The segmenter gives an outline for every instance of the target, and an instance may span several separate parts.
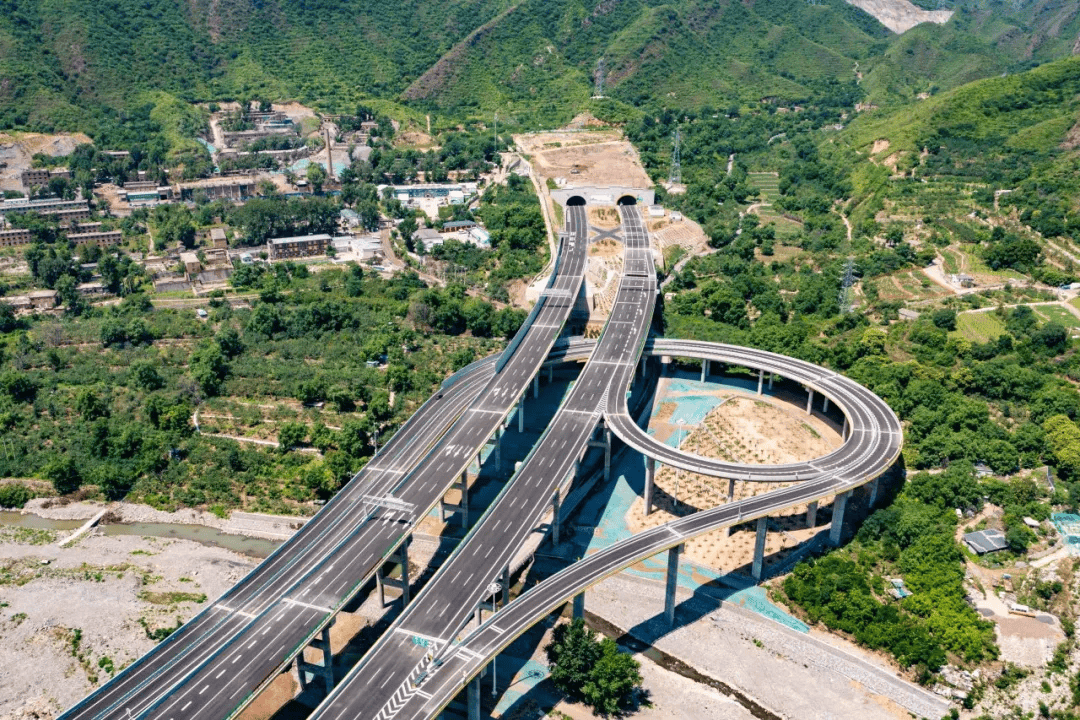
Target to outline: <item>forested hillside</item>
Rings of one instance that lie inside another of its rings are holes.
[[[161,93],[189,102],[260,96],[277,100],[296,99],[328,111],[351,110],[358,101],[391,101],[399,115],[432,110],[456,117],[499,112],[506,122],[529,126],[559,124],[589,104],[597,63],[602,56],[607,67],[605,93],[614,100],[593,110],[613,114],[628,106],[694,108],[757,102],[766,97],[793,104],[814,97],[822,80],[858,81],[861,94],[874,103],[891,103],[1061,57],[1073,51],[1080,28],[1080,2],[1009,4],[971,0],[958,3],[953,19],[945,26],[923,25],[897,37],[866,13],[840,0],[784,0],[669,3],[658,0],[468,0],[389,2],[270,0],[178,1],[0,0],[0,128],[83,129],[95,137],[162,101]]]

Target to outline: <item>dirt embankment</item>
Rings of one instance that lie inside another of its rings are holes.
[[[907,0],[845,0],[850,4],[861,9],[874,17],[886,27],[896,33],[901,34],[915,26],[927,22],[942,24],[946,23],[953,15],[953,11],[947,10],[930,11],[921,9]]]

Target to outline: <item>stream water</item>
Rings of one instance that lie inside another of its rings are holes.
[[[276,541],[225,533],[211,527],[200,525],[160,523],[122,523],[98,525],[96,529],[106,535],[130,535],[188,540],[209,546],[220,547],[255,558],[265,558],[282,543]],[[12,511],[0,511],[0,526],[22,527],[52,530],[61,533],[71,532],[84,524],[85,520],[60,520],[45,518],[29,513],[25,514]]]

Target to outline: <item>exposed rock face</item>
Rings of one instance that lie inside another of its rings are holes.
[[[954,13],[950,10],[928,11],[916,6],[907,0],[847,0],[847,2],[859,8],[873,16],[886,27],[896,33],[901,34],[921,23],[928,22],[943,24],[947,22]]]

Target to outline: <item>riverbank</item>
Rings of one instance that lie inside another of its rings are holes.
[[[185,507],[171,512],[158,510],[147,505],[122,502],[66,501],[62,498],[49,497],[31,499],[21,511],[49,520],[66,521],[90,519],[105,509],[109,511],[103,521],[103,525],[122,524],[146,524],[208,527],[225,534],[252,537],[281,542],[287,539],[307,522],[307,517],[272,515],[233,511],[226,519],[209,512]]]

